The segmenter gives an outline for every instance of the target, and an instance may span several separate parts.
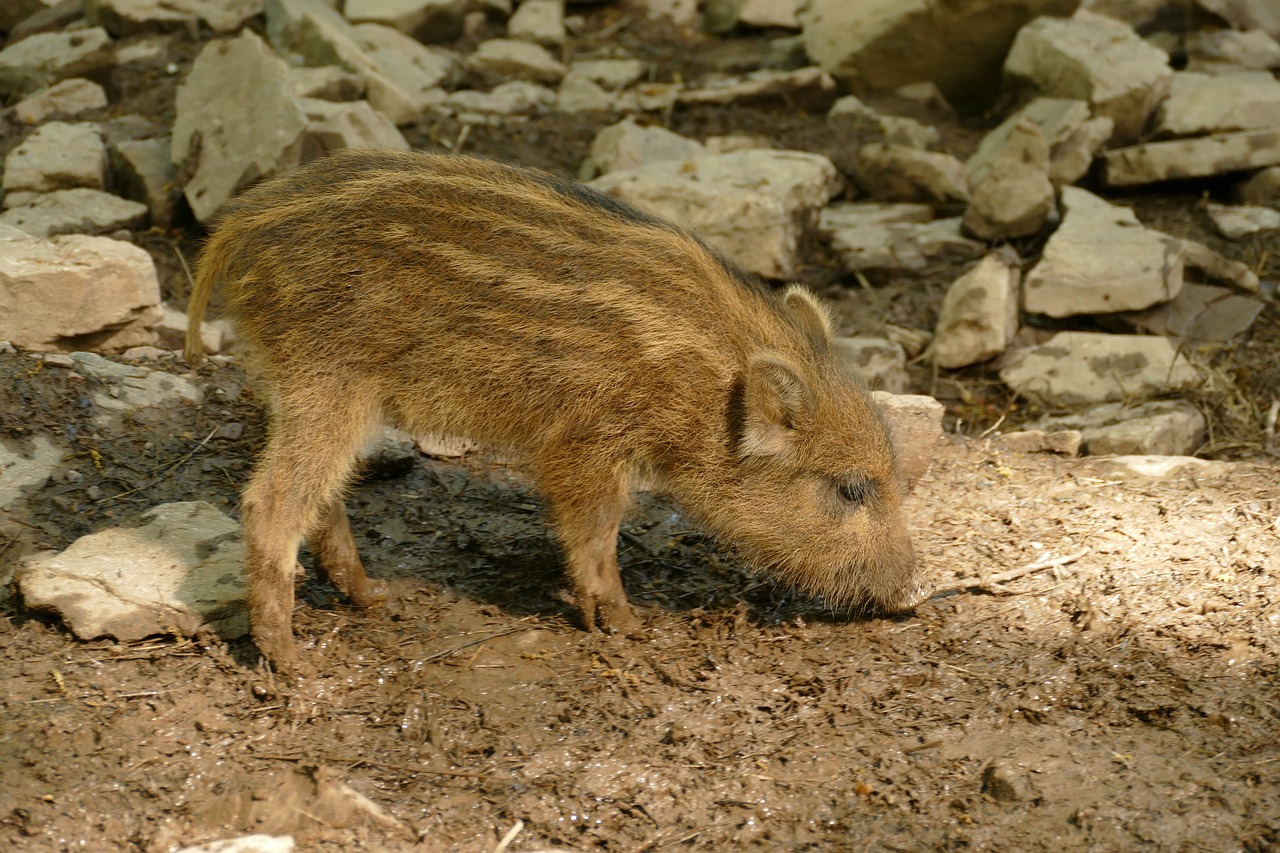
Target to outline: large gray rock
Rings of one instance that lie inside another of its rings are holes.
[[[1216,76],[1191,72],[1179,72],[1174,75],[1169,95],[1157,111],[1155,129],[1157,133],[1172,136],[1185,136],[1264,128],[1280,128],[1280,83],[1268,72],[1245,72],[1229,75]]]
[[[1184,255],[1181,243],[1165,234],[1143,227],[1131,210],[1115,206],[1077,187],[1064,187],[1061,200],[1065,211],[1062,223],[1046,244],[1040,262],[1028,273],[1024,286],[1024,310],[1059,317],[1142,309],[1172,299],[1182,287]]]
[[[96,27],[55,33],[39,33],[10,44],[0,51],[0,97],[10,98],[35,92],[65,78],[82,76],[112,65],[115,60],[111,38],[103,28]]]
[[[702,143],[675,133],[660,126],[640,126],[632,116],[602,129],[593,140],[590,150],[588,170],[600,174],[640,167],[646,164],[666,160],[685,160],[703,155],[706,151]]]
[[[277,52],[301,55],[306,65],[337,65],[361,77],[366,84],[366,97],[374,108],[384,113],[397,125],[408,124],[422,117],[429,108],[440,103],[442,96],[437,87],[450,65],[441,70],[441,56],[410,38],[395,38],[393,29],[375,24],[353,25],[322,0],[265,0],[268,39]],[[394,54],[396,58],[390,61],[387,54]]]
[[[194,169],[184,186],[185,195],[196,218],[204,222],[239,189],[259,179],[286,172],[299,165],[306,118],[295,100],[287,67],[257,35],[247,29],[235,38],[211,41],[201,51],[177,93],[171,148],[172,160],[181,168],[190,160]]]
[[[1180,400],[1146,402],[1135,406],[1122,403],[1106,403],[1088,408],[1076,414],[1045,417],[1028,426],[1047,431],[1073,430],[1080,432],[1083,451],[1089,455],[1153,455],[1178,456],[1194,454],[1205,438],[1206,421],[1199,409],[1191,403]]]
[[[70,357],[77,372],[100,380],[90,397],[95,407],[94,422],[104,430],[116,431],[126,423],[160,423],[179,406],[200,403],[203,394],[194,384],[180,376],[134,364],[125,364],[113,361],[91,352],[73,352]]]
[[[246,635],[248,628],[242,572],[244,548],[239,525],[210,504],[200,501],[160,505],[144,514],[145,525],[134,528],[113,528],[82,537],[61,553],[48,552],[24,559],[15,571],[15,580],[29,609],[58,614],[78,637],[87,640],[108,636],[127,643],[162,634],[190,635],[209,626],[227,640]]]
[[[123,229],[133,230],[144,226],[148,215],[147,206],[100,190],[85,188],[73,188],[34,195],[28,203],[5,211],[0,217],[0,224],[15,227],[35,236],[46,237],[68,234],[107,234]]]
[[[1204,177],[1280,165],[1280,127],[1148,143],[1108,151],[1104,156],[1104,182],[1115,187],[1139,185],[1169,180]]]
[[[1111,18],[1082,11],[1070,19],[1040,17],[1019,31],[1005,62],[1004,70],[1009,77],[1028,82],[1042,94],[1052,97],[1087,100],[1093,105],[1095,114],[1109,117],[1115,122],[1113,141],[1126,143],[1139,137],[1150,114],[1167,93],[1173,73],[1165,53],[1142,39],[1128,26]]]
[[[129,243],[106,238],[75,235],[46,240],[0,226],[0,338],[28,349],[49,351],[77,349],[92,346],[105,349],[120,349],[155,341],[150,326],[160,319],[160,289],[153,261],[146,251]]]
[[[968,232],[988,242],[993,242],[1038,234],[1054,210],[1055,192],[1049,174],[1049,147],[1039,124],[1029,119],[1021,119],[1010,131],[998,153],[980,169],[967,168],[970,203],[964,214],[963,223]]]
[[[5,157],[3,182],[5,208],[19,206],[31,202],[33,194],[80,187],[102,190],[105,186],[107,158],[99,127],[90,123],[68,123],[55,121],[42,125]]]
[[[105,91],[98,83],[82,78],[73,78],[64,80],[34,94],[15,105],[14,116],[27,125],[37,125],[56,118],[73,118],[87,112],[105,107],[108,103]]]
[[[999,88],[1000,66],[1019,28],[1038,15],[1070,15],[1080,0],[991,0],[987,2],[945,2],[941,0],[811,0],[798,11],[806,52],[818,64],[843,81],[876,88],[890,88],[926,80],[935,82],[951,101],[987,101]]]
[[[987,256],[953,283],[948,290],[941,306],[933,344],[934,361],[939,367],[951,369],[976,364],[998,355],[1006,349],[1017,330],[1019,285],[1021,276],[1018,256],[1007,248]]]
[[[114,37],[128,36],[161,28],[194,27],[202,21],[217,33],[229,33],[239,29],[247,20],[262,12],[262,0],[84,0],[85,14],[90,23],[106,28]]]
[[[1198,381],[1198,373],[1180,352],[1177,341],[1159,337],[1073,332],[1061,332],[1046,342],[1011,354],[1000,374],[1002,380],[1020,395],[1048,406],[1070,406],[1088,403],[1130,400],[1184,388]]]
[[[800,263],[799,249],[802,236],[827,201],[839,190],[840,182],[836,168],[826,157],[798,151],[749,150],[719,155],[709,155],[685,161],[665,161],[604,175],[591,184],[646,210],[669,218],[691,229],[746,269],[771,278],[785,278],[794,274]]]
[[[1258,317],[1264,305],[1260,300],[1239,294],[1226,288],[1190,283],[1185,283],[1177,298],[1144,311],[1118,315],[1113,318],[1123,329],[1184,339],[1195,344],[1227,342],[1246,331]]]
[[[845,269],[852,271],[880,270],[921,271],[934,263],[955,263],[980,258],[987,251],[984,244],[963,236],[960,217],[934,220],[931,206],[920,204],[839,203],[825,208],[819,215],[818,231],[830,244]]]
[[[1019,122],[1030,121],[1039,128],[1050,150],[1049,176],[1055,187],[1073,183],[1086,173],[1094,156],[1111,135],[1115,124],[1108,118],[1091,118],[1089,106],[1085,100],[1037,97],[984,136],[978,147],[965,164],[971,183],[991,168],[994,161],[1007,146],[1014,129]]]

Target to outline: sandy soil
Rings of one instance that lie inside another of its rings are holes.
[[[250,831],[294,834],[303,850],[494,851],[518,827],[508,850],[793,850],[1262,851],[1280,849],[1280,476],[1275,461],[1238,461],[1226,476],[1167,482],[1123,480],[1091,461],[1016,454],[996,440],[957,436],[948,440],[908,504],[919,553],[942,591],[912,615],[890,619],[854,619],[744,571],[661,500],[646,498],[620,537],[624,580],[646,623],[647,640],[610,639],[582,632],[562,600],[559,557],[541,520],[541,504],[518,473],[481,459],[459,464],[423,458],[397,476],[362,481],[348,500],[369,571],[390,584],[392,600],[380,611],[355,611],[311,576],[302,582],[295,620],[303,656],[319,675],[293,687],[275,681],[246,641],[152,639],[141,643],[81,642],[10,595],[0,605],[0,848],[19,850],[158,851]],[[65,547],[80,535],[134,520],[158,502],[204,499],[233,514],[264,428],[255,386],[234,366],[201,369],[207,400],[111,434],[95,428],[85,381],[21,355],[0,355],[0,435],[49,436],[72,449],[58,476],[0,523],[0,577],[27,551]],[[805,279],[826,290],[840,286],[847,329],[872,330],[886,321],[927,330],[951,269],[860,290],[816,254]],[[833,131],[823,118],[780,106],[676,112],[670,126],[685,133],[755,132],[847,162],[859,139]],[[476,128],[467,150],[572,173],[606,116],[548,117],[506,130]],[[918,367],[919,387],[942,392],[963,432],[978,433],[1016,407],[975,372],[943,385]],[[1249,358],[1255,387],[1273,387],[1279,336],[1273,311],[1237,350]],[[137,235],[156,257],[170,298],[186,291],[173,249],[189,250],[197,231]],[[1165,198],[1162,216],[1192,232],[1204,221],[1193,192]],[[457,125],[438,120],[409,133],[423,147],[458,138]],[[965,120],[943,126],[960,155],[975,136]],[[233,423],[243,427],[239,438],[204,437]],[[659,45],[648,55],[675,62],[681,51]],[[991,578],[1027,566],[1033,570],[1000,584]]]

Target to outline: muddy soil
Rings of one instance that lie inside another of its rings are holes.
[[[542,505],[519,472],[483,456],[455,463],[420,457],[407,471],[359,482],[347,502],[369,571],[391,587],[390,603],[376,611],[355,611],[311,574],[300,582],[296,641],[315,675],[292,687],[276,681],[248,642],[158,637],[139,643],[83,642],[7,593],[0,607],[0,848],[18,850],[160,851],[247,832],[291,833],[304,851],[496,851],[574,850],[1051,851],[1266,851],[1280,848],[1280,475],[1223,402],[1210,400],[1220,455],[1242,457],[1226,475],[1155,483],[1120,478],[1093,462],[1017,453],[978,433],[1019,408],[978,371],[945,382],[917,366],[918,387],[947,399],[953,433],[908,501],[918,551],[941,591],[911,615],[883,620],[840,613],[744,570],[661,499],[645,495],[619,539],[624,580],[645,621],[647,640],[588,635],[562,600],[561,561],[542,521]],[[206,403],[153,414],[112,432],[93,425],[89,381],[19,353],[0,355],[0,433],[5,439],[44,435],[72,449],[56,476],[0,522],[0,577],[31,550],[56,549],[171,500],[207,500],[232,515],[264,432],[260,392],[235,364],[200,369]],[[839,300],[847,332],[931,327],[943,288],[960,270],[940,268],[909,280],[850,281],[816,250],[804,279]],[[846,162],[860,139],[794,107],[759,105],[672,113],[668,125],[688,134],[757,133]],[[549,116],[511,127],[471,129],[466,150],[573,174],[595,132],[615,116]],[[1273,310],[1231,356],[1249,400],[1275,388],[1280,339]],[[166,295],[180,301],[186,285],[175,251],[189,254],[199,230],[135,235],[160,263]],[[1161,228],[1203,229],[1195,187],[1161,197]],[[693,74],[714,59],[637,37],[665,74]],[[459,126],[442,119],[409,129],[415,145],[437,148],[460,139]],[[960,155],[988,122],[932,115]],[[152,106],[177,76],[158,74],[115,110]],[[1224,247],[1263,272],[1276,260],[1262,247]],[[195,55],[178,33],[177,60]],[[182,374],[181,362],[152,364]]]

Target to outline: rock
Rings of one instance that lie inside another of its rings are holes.
[[[417,463],[419,454],[414,438],[401,430],[391,427],[384,427],[363,455],[360,471],[360,478],[366,481],[396,479],[407,475]]]
[[[306,118],[295,101],[286,64],[252,31],[246,30],[235,38],[211,41],[200,52],[176,95],[176,116],[171,143],[172,160],[181,168],[190,160],[193,170],[182,189],[197,220],[208,220],[219,207],[238,190],[256,180],[285,172],[299,165]]]
[[[111,66],[115,59],[110,37],[104,29],[96,27],[55,33],[39,33],[9,44],[0,53],[0,97],[13,98],[33,93],[66,78],[82,76]]]
[[[692,31],[698,19],[697,8],[698,0],[625,0],[625,6],[642,14],[648,19],[658,21],[666,21],[678,28],[687,31]]]
[[[934,398],[924,395],[897,395],[882,391],[871,391],[872,399],[880,409],[889,427],[898,456],[900,475],[909,488],[926,473],[933,460],[936,447],[943,437],[942,421],[946,408]]]
[[[798,9],[802,0],[744,0],[738,13],[738,22],[745,27],[799,29]]]
[[[894,394],[904,394],[910,384],[906,369],[906,354],[901,345],[888,339],[875,337],[836,337],[833,342],[836,354],[843,364],[852,369],[870,388]]]
[[[614,58],[612,59],[574,60],[570,66],[570,72],[582,75],[609,91],[620,90],[636,82],[646,73],[646,63],[636,59]]]
[[[182,848],[175,853],[294,853],[295,843],[292,835],[276,836],[261,834],[254,834],[230,838]]]
[[[406,151],[411,149],[409,143],[390,119],[373,109],[367,101],[335,102],[317,99],[300,98],[296,102],[306,115],[307,123],[301,156],[306,160],[316,159],[339,149],[351,147],[370,147]]]
[[[1280,164],[1280,127],[1148,143],[1109,151],[1104,156],[1104,181],[1109,186],[1132,186],[1174,179],[1194,178],[1271,166]]]
[[[198,388],[186,379],[169,373],[144,367],[117,363],[91,352],[73,352],[71,356],[77,372],[100,380],[102,385],[92,393],[91,398],[97,409],[93,419],[96,424],[107,430],[118,430],[127,423],[148,423],[162,421],[169,411],[180,405],[199,403],[203,397]]]
[[[1212,74],[1233,74],[1243,70],[1262,71],[1280,67],[1280,42],[1261,29],[1244,32],[1228,29],[1199,29],[1186,34],[1186,49],[1188,61],[1186,70]]]
[[[999,762],[993,762],[984,769],[982,779],[982,791],[998,802],[1017,802],[1028,799],[1029,795],[1025,778],[1011,767]]]
[[[933,209],[927,205],[899,204],[895,205],[844,203],[827,208],[820,213],[818,230],[830,243],[845,269],[852,271],[881,270],[922,271],[933,263],[951,263],[980,258],[986,251],[986,245],[963,236],[960,217],[930,221]]]
[[[44,436],[35,435],[27,443],[16,439],[0,439],[0,510],[7,510],[24,499],[25,495],[42,487],[52,475],[66,455],[65,449],[57,446]]]
[[[1280,40],[1280,8],[1271,0],[1195,0],[1200,6],[1220,17],[1238,30],[1260,29]]]
[[[651,163],[667,160],[686,160],[705,154],[705,148],[700,142],[679,135],[660,126],[640,126],[632,116],[601,130],[592,142],[588,163],[584,163],[584,170],[590,165],[598,175],[616,171],[632,169]],[[583,177],[594,177],[594,173]]]
[[[0,217],[0,224],[15,227],[35,236],[46,237],[68,234],[99,234],[110,233],[123,229],[130,230],[144,227],[148,212],[146,205],[124,199],[103,191],[85,188],[74,188],[35,195],[28,204],[5,211]]]
[[[0,7],[0,31],[8,33],[16,26],[31,16],[49,12],[49,8],[56,4],[58,0],[11,0]],[[77,18],[81,12],[78,7],[76,13]]]
[[[1260,293],[1260,282],[1256,273],[1243,263],[1228,259],[1200,242],[1183,239],[1180,243],[1185,260],[1186,267],[1197,270],[1210,279],[1231,285],[1239,290],[1251,293]]]
[[[1192,72],[1176,72],[1173,77],[1169,95],[1157,111],[1155,129],[1157,133],[1170,136],[1188,136],[1230,131],[1280,127],[1280,83],[1269,72],[1243,72],[1230,75],[1216,76]]]
[[[469,0],[347,0],[343,5],[344,15],[353,23],[375,23],[396,29],[423,43],[434,43],[452,40],[462,34],[464,16],[482,5]]]
[[[934,81],[951,101],[986,102],[999,88],[1000,66],[1018,30],[1037,15],[1070,15],[1080,0],[996,0],[980,3],[940,2],[936,0],[810,0],[798,11],[806,52],[819,65],[846,83],[884,89],[924,81]],[[963,34],[963,50],[956,49],[957,34]]]
[[[176,168],[170,158],[171,140],[167,137],[153,139],[125,140],[117,143],[109,149],[109,159],[113,181],[124,197],[146,205],[152,224],[164,227],[172,225],[179,192],[176,188]]]
[[[941,368],[952,369],[979,363],[997,355],[1006,349],[1017,330],[1020,271],[1019,258],[1010,248],[988,255],[951,285],[942,301],[933,346],[934,361]]]
[[[1196,343],[1220,343],[1229,341],[1249,329],[1261,312],[1263,304],[1260,300],[1236,294],[1228,289],[1186,282],[1178,295],[1171,301],[1140,312],[1117,315],[1113,318],[1128,329],[1145,333],[1180,338]]]
[[[870,143],[859,147],[858,181],[869,194],[877,198],[900,201],[933,201],[938,202],[965,201],[969,198],[963,163],[946,153],[925,151],[890,143]]]
[[[567,67],[541,46],[533,43],[511,39],[491,39],[480,43],[472,54],[465,59],[463,66],[482,81],[482,85],[492,85],[515,78],[545,83],[555,83],[561,80],[567,71]]]
[[[1083,0],[1081,8],[1093,13],[1104,15],[1128,24],[1135,29],[1144,28],[1156,22],[1162,13],[1172,4],[1173,0]]]
[[[87,346],[120,347],[155,341],[149,327],[159,319],[160,288],[152,259],[141,247],[108,238],[75,235],[45,240],[0,225],[0,338],[28,349],[45,351],[66,350]],[[113,345],[113,340],[126,342]]]
[[[1280,204],[1280,165],[1262,169],[1241,183],[1236,188],[1236,196],[1241,203],[1251,205]]]
[[[448,94],[444,105],[457,112],[502,115],[518,115],[541,112],[553,106],[556,101],[556,92],[544,86],[521,80],[513,80],[496,86],[492,91],[462,90]]]
[[[1094,160],[1114,131],[1114,123],[1112,119],[1104,116],[1091,119],[1086,122],[1067,139],[1052,149],[1049,172],[1050,181],[1057,187],[1073,184],[1088,172]]]
[[[1187,456],[1154,456],[1133,455],[1113,457],[1093,462],[1090,467],[1100,475],[1138,481],[1225,477],[1231,474],[1233,467],[1230,463],[1205,460]]]
[[[415,443],[418,450],[425,455],[437,458],[444,458],[449,459],[460,458],[477,449],[479,445],[472,440],[461,437],[436,434],[429,434],[416,437]]]
[[[22,122],[28,124],[41,124],[55,118],[73,118],[81,114],[106,107],[107,101],[105,90],[98,84],[84,78],[71,78],[57,83],[26,98],[15,106],[14,115]]]
[[[997,435],[997,440],[1004,448],[1021,453],[1053,453],[1071,457],[1078,456],[1082,439],[1081,432],[1074,430],[1065,430],[1049,432],[1039,429],[1027,429]]]
[[[1224,236],[1230,239],[1238,239],[1265,231],[1280,229],[1280,212],[1270,207],[1256,206],[1232,206],[1209,203],[1206,210],[1216,229]]]
[[[1200,410],[1190,403],[1183,400],[1149,401],[1133,406],[1123,403],[1106,403],[1091,407],[1077,414],[1044,417],[1032,424],[1034,428],[1053,431],[1068,430],[1078,434],[1087,455],[1189,455],[1199,448],[1205,437],[1206,421]]]
[[[507,21],[507,31],[510,38],[529,41],[548,46],[557,46],[564,43],[566,36],[564,21],[564,0],[524,0]]]
[[[605,175],[592,182],[593,186],[688,227],[747,270],[772,278],[785,278],[793,274],[800,264],[799,247],[801,236],[820,208],[839,190],[840,182],[836,168],[826,157],[797,151],[754,150],[708,155],[686,161],[665,161]]]
[[[836,100],[828,112],[828,117],[833,123],[848,119],[858,123],[871,125],[883,135],[885,142],[921,149],[926,149],[937,143],[939,136],[937,129],[906,117],[882,114],[868,106],[855,96],[847,95]]]
[[[1078,332],[1060,332],[1045,343],[1010,354],[1000,378],[1018,394],[1047,406],[1064,406],[1133,399],[1183,388],[1197,381],[1197,372],[1179,351],[1177,342],[1163,338]]]
[[[1040,262],[1027,274],[1024,286],[1024,309],[1029,312],[1059,317],[1142,309],[1172,299],[1182,287],[1184,255],[1180,242],[1162,233],[1143,227],[1131,210],[1113,205],[1084,190],[1074,187],[1062,188],[1063,221],[1044,247]]]
[[[981,239],[992,242],[1028,236],[1039,232],[1054,209],[1054,187],[1049,178],[1049,147],[1038,124],[1029,119],[1022,119],[1011,129],[1003,147],[988,163],[978,170],[967,169],[970,202],[963,217],[963,225],[968,232]]]
[[[83,536],[61,553],[46,552],[23,560],[15,571],[15,580],[29,609],[58,614],[78,638],[89,640],[106,636],[127,643],[162,634],[192,635],[206,625],[228,640],[246,635],[248,628],[242,573],[244,549],[239,525],[206,502],[162,504],[144,513],[145,526],[133,528],[114,528]]]
[[[92,25],[105,27],[114,37],[129,36],[159,28],[189,28],[194,32],[199,22],[204,22],[217,33],[232,33],[262,11],[262,0],[84,0],[85,16]]]
[[[677,95],[676,102],[684,106],[746,103],[777,102],[803,109],[817,111],[829,109],[836,97],[836,82],[826,71],[814,66],[790,71],[762,70],[752,72],[741,78],[734,78],[680,91]]]
[[[563,113],[574,113],[611,110],[615,104],[615,96],[586,76],[571,69],[565,75],[556,94],[556,110]]]
[[[189,319],[186,313],[168,305],[162,305],[163,315],[161,320],[154,329],[157,335],[157,346],[170,351],[183,351],[185,344],[185,339],[189,324]],[[223,344],[222,326],[216,323],[202,321],[201,328],[202,349],[207,356],[221,352]]]
[[[4,207],[14,207],[29,203],[35,194],[78,187],[104,190],[106,174],[106,153],[98,126],[90,123],[67,123],[56,121],[42,125],[7,155],[4,165],[3,188],[5,192]]]
[[[1089,100],[1096,115],[1110,117],[1115,123],[1113,142],[1130,142],[1140,137],[1148,117],[1167,93],[1173,73],[1168,64],[1168,56],[1139,37],[1129,26],[1108,17],[1081,11],[1069,19],[1041,17],[1019,30],[1004,65],[1005,74],[1013,79],[1026,81],[1046,96]]]
[[[362,78],[339,67],[330,65],[314,67],[290,67],[289,72],[294,94],[300,98],[317,98],[333,101],[352,101],[360,99],[365,94],[365,85]]]
[[[449,71],[440,69],[441,55],[392,28],[371,23],[354,26],[322,0],[265,0],[268,40],[281,53],[297,53],[309,65],[336,65],[361,77],[365,84],[367,100],[399,126],[420,119],[430,107],[439,104],[443,96],[437,85]]]

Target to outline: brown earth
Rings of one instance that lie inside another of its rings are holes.
[[[319,674],[292,688],[272,679],[247,641],[153,639],[140,643],[82,642],[11,594],[0,605],[0,849],[154,852],[251,831],[294,834],[302,850],[493,851],[518,826],[508,850],[786,850],[1270,851],[1280,844],[1280,470],[1259,448],[1262,411],[1277,387],[1280,326],[1271,308],[1251,334],[1216,361],[1232,390],[1201,400],[1216,426],[1208,451],[1239,460],[1226,475],[1158,483],[1119,478],[1092,461],[1020,454],[980,435],[1001,417],[1025,414],[979,370],[943,379],[916,367],[918,386],[947,400],[953,432],[907,506],[920,555],[942,591],[910,616],[874,620],[837,613],[742,569],[658,498],[645,498],[620,538],[624,580],[647,625],[646,641],[587,635],[562,600],[559,558],[521,475],[482,458],[460,464],[421,458],[406,472],[360,483],[348,503],[369,570],[392,587],[390,604],[376,612],[353,611],[311,576],[302,582],[295,621],[303,657]],[[0,578],[23,556],[138,517],[159,502],[204,499],[233,515],[264,427],[256,388],[235,366],[202,368],[207,401],[108,434],[91,425],[90,381],[19,354],[0,355],[0,437],[48,436],[72,449],[58,475],[0,523]],[[932,327],[938,300],[956,268],[859,287],[816,250],[805,280],[839,299],[848,331]],[[687,134],[756,133],[848,162],[858,140],[816,115],[768,104],[672,113],[669,126]],[[572,174],[596,131],[614,116],[543,117],[515,127],[472,129],[466,150]],[[1203,186],[1136,200],[1143,217],[1171,231],[1204,234]],[[197,231],[135,235],[157,257],[168,297],[186,292],[174,249],[190,253]],[[631,37],[667,74],[694,75],[716,57]],[[963,155],[982,122],[932,115]],[[1217,246],[1273,276],[1278,262],[1265,245]],[[441,120],[411,129],[421,147],[458,139],[457,124]],[[1000,584],[993,577],[1029,566],[1033,570]]]

